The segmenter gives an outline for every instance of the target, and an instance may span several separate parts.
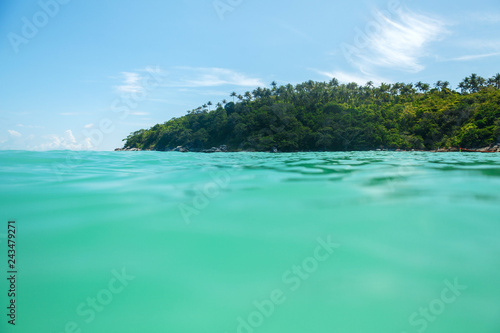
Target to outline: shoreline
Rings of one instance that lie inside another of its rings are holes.
[[[149,151],[172,152],[181,152],[186,153],[190,152],[195,153],[226,153],[249,152],[285,153],[321,152],[346,152],[344,151],[326,151],[321,150],[315,151],[300,151],[287,152],[289,151],[282,152],[274,146],[271,150],[263,151],[235,150],[229,150],[226,145],[224,145],[217,147],[213,147],[209,149],[197,149],[180,146],[172,149],[159,150],[151,149],[125,148],[117,148],[113,151]],[[480,148],[460,148],[454,147],[433,149],[433,150],[412,149],[408,150],[402,149],[385,149],[381,148],[377,149],[359,150],[355,150],[362,152],[370,151],[411,152],[430,152],[437,153],[452,152],[475,153],[500,153],[500,144],[496,144]]]

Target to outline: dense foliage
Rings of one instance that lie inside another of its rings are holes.
[[[488,80],[474,74],[459,83],[460,92],[450,89],[448,82],[438,81],[432,88],[426,83],[408,84],[400,83],[375,85],[369,81],[364,87],[355,83],[341,84],[335,79],[327,83],[311,81],[296,85],[279,86],[273,81],[271,88],[258,88],[243,95],[231,94],[233,101],[218,103],[212,111],[210,102],[179,118],[174,118],[162,124],[158,124],[147,130],[143,129],[132,133],[125,140],[124,147],[157,150],[168,150],[182,145],[192,150],[198,150],[226,144],[230,150],[268,151],[274,147],[282,151],[324,151],[364,150],[380,148],[398,149],[434,149],[440,147],[461,147],[466,148],[483,147],[500,141],[500,73]]]

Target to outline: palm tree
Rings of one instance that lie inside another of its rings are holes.
[[[210,107],[213,105],[211,101],[208,101],[207,106],[208,104],[209,110],[210,112]]]
[[[277,94],[280,96],[284,95],[286,92],[286,87],[284,86],[279,86],[277,89]]]
[[[267,98],[269,98],[271,95],[271,90],[267,89],[269,88],[264,88],[262,91],[262,97]]]
[[[276,89],[277,85],[277,82],[276,81],[272,81],[271,86],[274,88],[272,89]]]
[[[462,93],[463,94],[467,92],[470,88],[470,81],[468,77],[466,77],[463,81],[459,83],[458,88],[460,88]]]
[[[497,73],[497,74],[488,80],[488,83],[493,86],[497,88],[498,89],[500,89],[500,73]]]
[[[237,97],[237,93],[233,91],[230,95],[232,98],[233,96],[233,104],[234,102],[234,98]]]
[[[412,85],[411,83],[409,84],[403,85],[403,87],[401,87],[401,94],[407,96],[405,95],[410,95],[414,93],[413,83]]]
[[[469,77],[470,89],[473,92],[478,92],[483,85],[484,87],[484,83],[487,81],[485,79],[481,77],[476,74],[473,74]]]
[[[480,91],[485,85],[487,81],[483,77],[479,76],[476,74],[472,74],[471,76],[467,77],[461,82],[460,82],[458,86],[462,91],[462,93],[469,92],[467,93],[472,93]],[[500,80],[500,75],[499,78]]]
[[[262,88],[258,87],[258,88],[252,91],[252,93],[255,99],[258,99],[262,97]]]
[[[391,84],[388,84],[383,82],[380,84],[379,91],[382,93],[388,93],[391,89]]]
[[[430,89],[430,85],[426,83],[422,83],[420,80],[419,82],[417,82],[415,86],[420,92],[424,93],[426,92]]]
[[[227,100],[225,99],[223,99],[222,102],[223,105],[227,104]]]
[[[399,91],[403,88],[404,84],[399,82],[398,82],[394,84],[393,84],[391,88],[391,92],[394,96],[400,94],[401,91]]]
[[[329,83],[330,86],[333,87],[338,87],[339,85],[339,83],[338,79],[334,78],[333,77]]]
[[[252,99],[252,95],[248,90],[244,95],[248,102],[249,101]]]

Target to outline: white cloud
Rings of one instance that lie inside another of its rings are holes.
[[[8,130],[8,133],[13,137],[21,137],[22,135],[22,134],[14,130]]]
[[[94,127],[94,125],[95,124],[92,123],[84,125],[84,128],[87,129]]]
[[[468,61],[486,58],[492,57],[496,57],[500,56],[500,52],[494,52],[496,53],[491,53],[472,55],[468,55],[455,58],[450,59],[453,61]]]
[[[143,88],[141,84],[140,83],[141,77],[139,73],[129,72],[122,72],[121,74],[123,78],[123,84],[119,86],[116,87],[119,92],[128,93],[135,93],[142,92]]]
[[[469,19],[475,23],[492,24],[500,23],[500,13],[491,11],[492,12],[479,12],[467,13]]]
[[[164,71],[158,66],[153,67],[151,66],[147,66],[147,67],[138,71],[145,72],[152,74],[165,75]]]
[[[440,40],[446,32],[444,22],[434,18],[406,10],[400,9],[394,18],[379,11],[374,12],[375,20],[368,23],[364,31],[358,30],[353,45],[343,44],[342,49],[347,59],[358,69],[364,73],[371,73],[380,68],[389,68],[414,73],[425,69],[421,62],[421,58],[427,55],[427,48],[431,42]]]
[[[92,143],[90,138],[86,138],[80,142],[77,142],[71,130],[66,130],[63,136],[55,135],[51,135],[44,137],[50,141],[31,148],[34,150],[43,150],[41,151],[50,150],[87,150],[93,148]]]
[[[137,70],[133,72],[121,72],[120,75],[121,84],[114,87],[118,92],[122,94],[128,94],[143,93],[163,83],[165,74],[163,70],[159,67],[146,67],[146,68]]]
[[[76,141],[76,140],[71,130],[67,130],[65,132],[67,137],[68,137],[69,140],[72,144],[77,142]]]
[[[500,56],[500,39],[485,39],[477,38],[473,39],[460,39],[456,45],[460,51],[455,51],[454,54],[461,53],[465,55],[444,58],[439,58],[439,61],[447,62],[450,61],[457,61],[461,62],[470,61]]]
[[[18,124],[15,126],[22,128],[38,129],[44,128],[42,126],[30,125]]]
[[[351,73],[340,71],[331,71],[333,72],[321,71],[315,70],[316,72],[329,78],[330,79],[336,78],[339,82],[344,83],[349,83],[354,82],[360,85],[364,85],[371,80],[374,84],[378,85],[383,82],[387,82],[389,81],[380,77],[368,75],[362,75]]]
[[[261,79],[249,76],[243,73],[224,68],[210,67],[173,67],[168,70],[168,80],[165,79],[167,72],[158,67],[147,67],[144,69],[140,69],[129,72],[121,72],[120,75],[121,84],[114,86],[118,93],[126,95],[129,94],[145,94],[151,87],[153,81],[153,87],[174,88],[177,90],[185,88],[187,91],[192,92],[194,88],[203,88],[205,93],[206,88],[224,86],[256,87],[265,85]],[[170,103],[170,100],[155,98],[150,98],[146,100],[155,102]],[[128,114],[143,116],[150,113],[137,112],[133,112]],[[227,91],[217,93],[223,96],[227,95]]]
[[[260,79],[248,77],[247,75],[229,69],[212,67],[211,68],[176,67],[176,69],[180,73],[175,73],[180,76],[178,84],[174,84],[174,86],[195,87],[212,87],[226,85],[231,85],[249,87],[263,86],[264,84]]]

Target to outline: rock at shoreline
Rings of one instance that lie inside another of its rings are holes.
[[[213,147],[209,149],[202,150],[202,152],[207,153],[225,152],[229,151],[228,150],[226,145],[222,145],[218,147]]]
[[[496,143],[486,147],[471,149],[467,149],[455,147],[441,148],[430,150],[412,149],[407,151],[434,152],[500,152],[500,143]],[[188,152],[217,153],[222,152],[229,152],[227,145],[222,145],[218,147],[213,147],[209,149],[200,149],[190,148],[183,146],[178,146],[173,149],[167,148],[163,151]],[[143,151],[142,149],[126,147],[124,148],[117,148],[113,151]],[[380,148],[373,151],[394,151],[401,152],[407,150],[399,149],[384,149]],[[268,151],[271,153],[278,153],[280,152],[277,147],[273,147]],[[151,151],[153,149],[146,149],[147,151]]]
[[[177,146],[177,147],[172,150],[172,151],[181,152],[187,152],[191,151],[187,148],[182,146]]]
[[[136,148],[131,148],[127,147],[125,148],[116,148],[115,151],[140,151],[140,149]]]

